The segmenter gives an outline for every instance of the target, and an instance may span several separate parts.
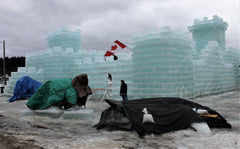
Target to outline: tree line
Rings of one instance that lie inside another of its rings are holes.
[[[5,70],[6,74],[12,75],[11,74],[11,72],[17,72],[18,67],[25,67],[25,57],[5,57]],[[4,72],[3,71],[3,58],[0,58],[0,73],[2,76]]]

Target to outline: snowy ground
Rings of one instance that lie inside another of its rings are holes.
[[[6,100],[10,97],[0,96],[0,149],[10,149],[14,148],[29,149],[36,149],[40,148],[49,149],[62,149],[60,148],[69,149],[93,149],[97,148],[102,149],[117,149],[124,148],[133,149],[137,148],[148,149],[152,148],[154,149],[159,148],[163,149],[167,148],[176,149],[240,149],[240,90],[234,90],[236,91],[227,92],[222,94],[200,98],[193,101],[209,107],[220,113],[233,127],[232,129],[212,129],[212,135],[208,136],[199,134],[190,129],[167,133],[161,135],[147,136],[143,139],[139,138],[136,132],[117,131],[111,132],[103,130],[97,130],[91,127],[98,123],[102,111],[109,106],[104,102],[93,100],[89,100],[87,103],[87,107],[94,110],[94,118],[91,120],[76,120],[52,119],[48,117],[28,116],[20,117],[19,115],[22,110],[26,108],[26,100],[22,100],[9,103]]]

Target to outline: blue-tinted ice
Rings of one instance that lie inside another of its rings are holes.
[[[112,57],[107,57],[105,62],[103,55],[105,51],[87,50],[81,49],[81,36],[79,30],[73,31],[62,29],[48,34],[46,40],[48,44],[48,49],[32,53],[26,54],[26,67],[19,67],[17,72],[12,72],[10,79],[7,83],[5,90],[5,94],[12,94],[16,81],[23,76],[27,75],[42,83],[50,79],[57,78],[73,78],[79,74],[83,73],[87,73],[89,77],[89,84],[95,94],[91,97],[101,98],[108,86],[108,72],[112,75],[113,82],[112,87],[112,91],[113,99],[120,99],[119,92],[120,82],[123,78],[128,85],[128,93],[129,99],[139,98],[162,97],[176,97],[189,98],[218,93],[239,88],[239,72],[240,56],[239,49],[233,48],[226,48],[225,34],[228,24],[221,18],[215,15],[212,20],[205,17],[202,21],[195,19],[194,25],[187,27],[193,36],[193,40],[190,38],[189,33],[184,33],[166,26],[162,28],[161,32],[153,32],[140,35],[134,35],[131,47],[133,51],[132,55],[125,53],[117,53],[118,60],[113,62]]]

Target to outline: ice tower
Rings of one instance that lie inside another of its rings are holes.
[[[64,28],[60,29],[50,33],[49,32],[45,40],[47,41],[48,47],[48,48],[61,47],[62,50],[65,51],[65,49],[69,47],[73,48],[74,52],[77,52],[80,48],[81,50],[81,37],[80,30],[78,29],[74,31],[70,31]]]
[[[195,20],[194,25],[188,27],[192,35],[195,42],[195,47],[193,48],[193,42],[186,33],[171,29],[170,27],[163,27],[160,32],[149,32],[138,36],[134,36],[132,46],[133,54],[121,53],[117,54],[119,60],[115,61],[110,57],[105,60],[103,56],[106,51],[88,50],[81,49],[81,36],[79,30],[71,31],[65,29],[61,29],[48,34],[46,40],[48,44],[48,48],[44,50],[26,54],[26,67],[19,67],[17,72],[12,72],[4,92],[6,94],[12,95],[16,81],[22,77],[27,75],[38,81],[43,83],[48,80],[56,78],[73,78],[79,74],[83,73],[87,73],[89,78],[89,84],[94,92],[95,98],[102,98],[106,92],[109,85],[107,78],[108,74],[112,75],[112,81],[111,94],[112,99],[122,99],[119,95],[120,80],[125,80],[128,85],[128,93],[129,99],[159,97],[174,97],[191,98],[200,97],[240,88],[239,70],[240,56],[239,49],[231,48],[226,49],[225,36],[225,32],[227,28],[227,23],[217,16],[213,16],[213,19],[209,20],[205,17],[203,21]]]
[[[166,26],[167,27],[163,27],[160,33],[149,33],[135,37],[133,40],[133,82],[134,92],[135,98],[160,97],[164,97],[168,96],[175,97],[194,97],[194,78],[192,58],[191,54],[192,48],[192,43],[188,36],[181,32],[172,30],[170,27]]]
[[[206,18],[205,16],[201,22],[199,19],[195,19],[194,21],[194,25],[188,27],[189,30],[192,34],[193,40],[195,41],[195,45],[194,47],[196,51],[196,55],[198,55],[201,53],[200,50],[206,48],[204,47],[208,45],[208,41],[214,41],[218,42],[220,48],[225,51],[226,49],[225,32],[227,29],[228,25],[227,23],[223,21],[224,20],[216,15],[215,16],[214,14],[213,19],[208,20],[207,16]]]

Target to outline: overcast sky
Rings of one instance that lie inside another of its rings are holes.
[[[227,46],[239,47],[239,41],[240,19],[239,0],[0,0],[0,40],[6,40],[6,56],[25,56],[26,53],[44,50],[47,46],[45,39],[47,33],[64,26],[71,30],[80,28],[82,37],[82,48],[89,50],[108,50],[114,40],[119,40],[128,45],[131,44],[133,35],[139,33],[144,33],[150,31],[159,31],[164,26],[169,26],[175,29],[179,29],[183,31],[188,31],[187,27],[192,25],[195,18],[202,20],[203,17],[207,17],[211,19],[213,15],[217,15],[229,24],[226,34]],[[2,57],[2,52],[0,52],[0,56]],[[2,43],[0,46],[2,50]]]

